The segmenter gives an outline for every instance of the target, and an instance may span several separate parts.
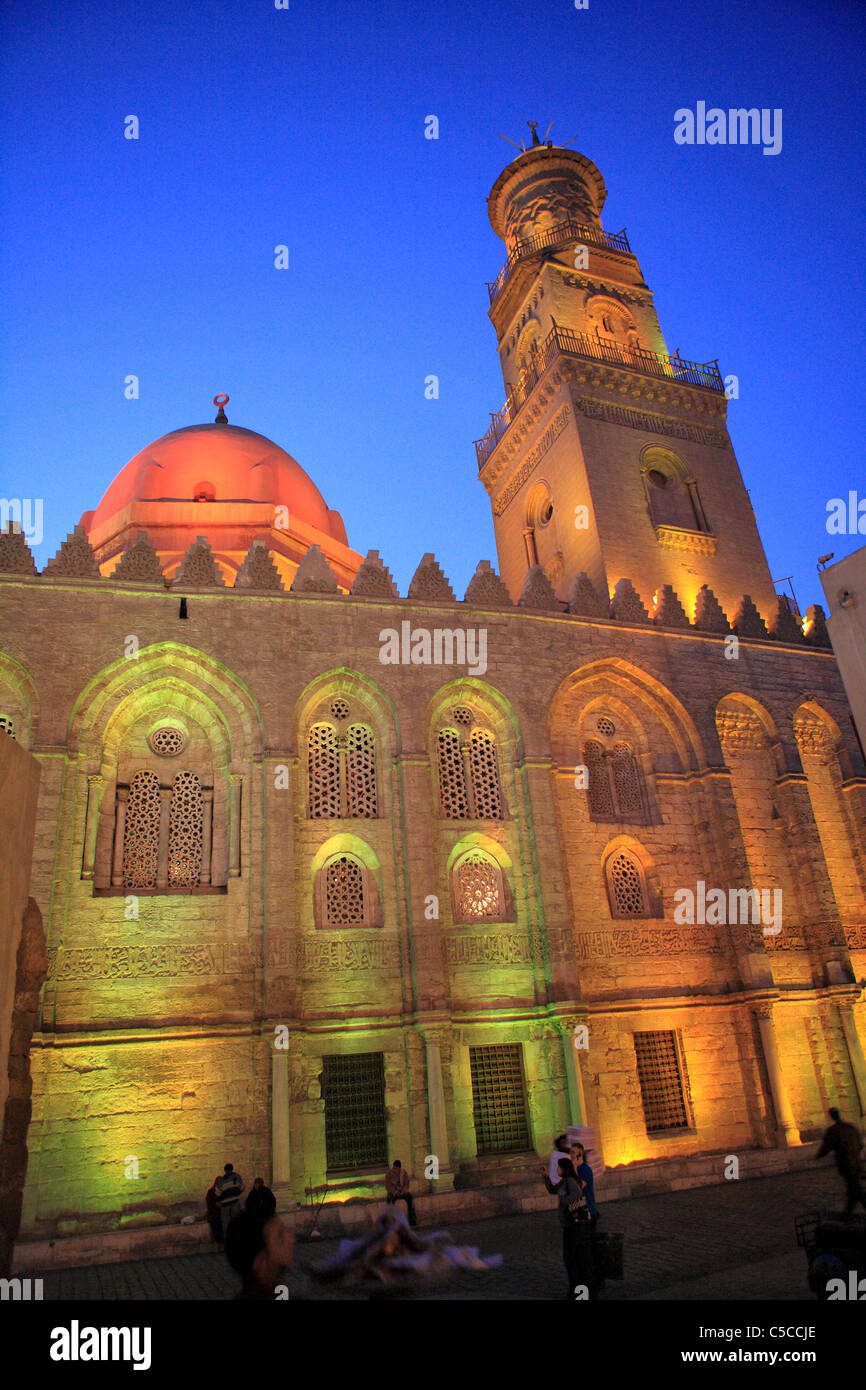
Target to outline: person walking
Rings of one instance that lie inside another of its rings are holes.
[[[578,1177],[570,1158],[563,1156],[558,1163],[559,1182],[552,1183],[547,1168],[541,1170],[547,1190],[558,1197],[559,1216],[563,1240],[563,1258],[569,1283],[567,1297],[572,1301],[580,1290],[585,1289],[588,1298],[594,1299],[596,1295],[596,1284],[592,1259],[590,1238],[591,1226],[582,1184]]]
[[[837,1169],[846,1186],[846,1217],[850,1217],[858,1201],[866,1209],[866,1194],[860,1182],[859,1168],[863,1142],[860,1132],[854,1125],[842,1120],[839,1110],[834,1107],[828,1111],[832,1122],[825,1132],[821,1145],[815,1157],[819,1159],[830,1153],[834,1153]]]
[[[277,1287],[286,1268],[293,1263],[294,1234],[276,1214],[262,1218],[242,1210],[231,1222],[225,1242],[225,1253],[230,1264],[241,1277],[243,1287],[233,1298],[238,1301],[274,1301],[277,1297]],[[287,1290],[281,1290],[282,1297],[287,1297]]]
[[[392,1205],[399,1201],[406,1201],[408,1216],[410,1226],[414,1228],[417,1224],[413,1197],[410,1191],[411,1176],[402,1168],[401,1160],[395,1159],[392,1166],[385,1175],[386,1199],[388,1204]]]
[[[234,1170],[232,1163],[225,1163],[223,1176],[217,1178],[214,1184],[215,1200],[220,1212],[223,1242],[225,1242],[227,1229],[230,1223],[240,1212],[240,1198],[244,1189],[244,1183],[241,1175]]]
[[[248,1194],[245,1204],[245,1211],[264,1221],[276,1212],[276,1199],[273,1193],[265,1184],[261,1177],[256,1177],[252,1188]]]

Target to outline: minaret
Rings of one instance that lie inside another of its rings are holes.
[[[531,564],[542,564],[560,599],[567,600],[572,579],[585,571],[604,603],[620,579],[630,578],[651,615],[657,591],[669,583],[692,620],[698,588],[708,584],[730,618],[746,592],[768,622],[775,613],[776,597],[753,512],[727,432],[725,387],[716,362],[696,364],[668,351],[649,291],[624,232],[610,234],[601,225],[606,189],[598,168],[580,153],[548,143],[526,149],[499,175],[487,202],[492,227],[505,243],[509,257],[489,291],[507,399],[477,448],[480,477],[492,502],[501,576],[516,599]]]

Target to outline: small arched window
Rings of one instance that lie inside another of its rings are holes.
[[[610,855],[605,864],[605,875],[611,914],[614,918],[639,917],[649,917],[649,899],[643,867],[636,855],[623,848]]]
[[[655,527],[672,526],[682,530],[707,531],[707,527],[695,480],[686,481],[683,468],[670,457],[655,452],[645,455],[644,478],[651,520]]]
[[[479,851],[471,851],[459,860],[454,870],[453,894],[455,921],[462,922],[500,921],[505,919],[505,900],[501,871],[498,864],[490,857]]]
[[[502,799],[495,742],[492,734],[483,729],[473,729],[470,742],[471,752],[471,779],[475,813],[476,818],[501,820],[503,816]]]
[[[324,917],[326,926],[342,926],[365,925],[364,871],[360,862],[352,856],[344,854],[335,857],[325,866]]]
[[[173,781],[169,825],[168,868],[168,882],[170,886],[196,886],[201,882],[203,838],[203,817],[204,803],[201,782],[198,776],[188,770],[176,774]]]
[[[643,777],[637,758],[628,743],[621,739],[615,740],[616,727],[611,719],[603,717],[597,721],[596,728],[600,736],[588,739],[584,745],[583,762],[587,770],[587,785],[590,819],[595,822],[617,821],[644,824],[649,820]]]
[[[346,814],[350,817],[374,818],[378,815],[374,734],[370,728],[361,724],[352,724],[347,731]]]
[[[124,828],[122,872],[123,886],[131,888],[155,888],[157,884],[161,799],[159,779],[155,772],[144,770],[135,773],[130,782]]]
[[[456,729],[445,728],[438,733],[437,745],[440,797],[440,814],[444,819],[465,819],[469,817],[469,808],[467,790],[461,747],[460,736]]]
[[[336,731],[328,723],[319,723],[311,727],[308,738],[308,769],[309,813],[311,818],[339,817],[341,813],[340,773]]]

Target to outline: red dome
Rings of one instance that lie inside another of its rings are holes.
[[[271,440],[251,430],[228,424],[213,423],[180,428],[156,440],[131,459],[114,479],[95,511],[82,519],[89,534],[135,502],[191,502],[204,495],[217,502],[247,501],[288,507],[290,514],[347,545],[346,533],[339,513],[329,510],[319,490],[295,459]]]

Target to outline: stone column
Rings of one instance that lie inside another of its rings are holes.
[[[454,1178],[451,1166],[448,1142],[446,1115],[439,1038],[434,1035],[424,1035],[426,1054],[426,1070],[430,1147],[430,1152],[439,1162],[439,1177],[432,1180],[434,1192],[453,1190]]]
[[[801,1142],[795,1121],[782,1068],[775,1031],[772,1003],[759,1004],[755,1010],[759,1025],[762,1047],[768,1075],[777,1125],[777,1132],[781,1136],[782,1146],[798,1146]]]
[[[128,788],[118,788],[116,794],[116,808],[113,863],[112,867],[111,882],[112,887],[123,887],[123,855],[125,824],[128,798]]]
[[[841,1023],[847,1047],[851,1069],[859,1101],[861,1114],[866,1116],[866,1062],[855,1019],[853,1002],[837,1004]]]
[[[272,1094],[271,1101],[272,1123],[272,1187],[278,1197],[287,1198],[291,1176],[290,1157],[290,1116],[288,1074],[288,1052],[272,1046]]]
[[[212,833],[213,803],[213,788],[205,788],[203,793],[202,856],[201,860],[200,883],[205,886],[211,884],[211,855]]]
[[[87,798],[82,869],[81,878],[91,880],[94,876],[95,857],[101,805],[105,784],[102,775],[89,775],[87,779]]]
[[[561,1020],[561,1038],[567,1087],[569,1123],[581,1126],[588,1124],[585,1096],[580,1061],[580,1053],[575,1046],[575,1029],[586,1021],[571,1017]]]
[[[160,788],[160,816],[157,873],[157,888],[164,888],[168,886],[168,868],[169,846],[170,816],[172,792],[171,788]]]
[[[228,877],[239,877],[241,872],[240,863],[240,838],[241,792],[243,778],[241,774],[230,774],[229,836],[229,854]]]

